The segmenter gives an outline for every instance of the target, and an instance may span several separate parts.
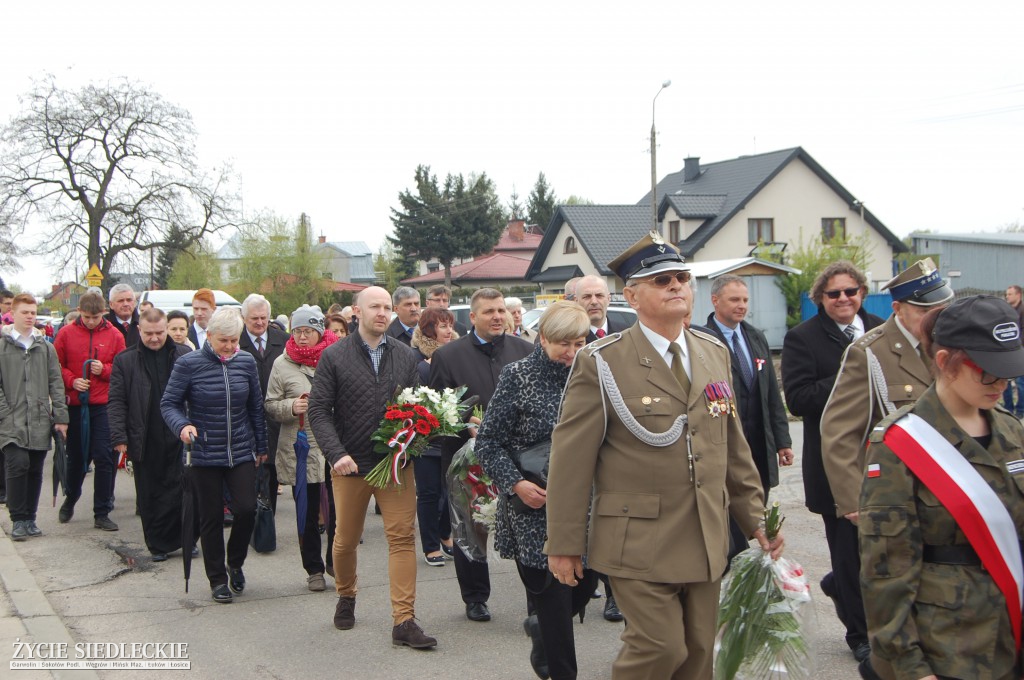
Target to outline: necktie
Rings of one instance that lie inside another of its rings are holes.
[[[853,342],[855,338],[855,330],[852,324],[846,327],[843,331],[850,341]]]
[[[678,343],[672,341],[669,350],[673,357],[671,368],[673,374],[682,387],[684,392],[688,394],[690,387],[690,382],[686,374],[683,362],[682,350]]]
[[[732,342],[733,348],[740,370],[741,375],[745,386],[749,388],[752,386],[754,378],[753,372],[750,366],[739,342],[739,332],[735,331],[732,336]]]
[[[257,351],[262,359],[265,355],[263,344],[263,340],[262,336],[257,336]]]
[[[601,329],[597,329],[596,334],[595,334],[598,339],[602,338],[606,336],[606,332],[602,327]]]

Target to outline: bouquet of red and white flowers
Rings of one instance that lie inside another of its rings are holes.
[[[459,402],[467,388],[463,387],[457,389],[447,388],[440,392],[424,386],[413,388],[406,388],[397,395],[394,402],[387,404],[385,415],[378,428],[371,437],[375,452],[387,454],[365,477],[366,482],[378,488],[383,488],[389,484],[401,485],[399,471],[408,463],[409,457],[419,457],[435,437],[456,435],[468,426],[463,421],[463,414],[471,404]]]

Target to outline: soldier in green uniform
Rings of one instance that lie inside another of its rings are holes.
[[[977,295],[929,312],[922,321],[922,340],[937,380],[917,401],[883,420],[870,434],[859,511],[861,579],[872,654],[860,667],[861,677],[906,680],[949,678],[977,680],[1020,680],[1021,672],[1020,646],[1022,565],[1021,540],[1024,536],[1024,429],[1019,421],[997,406],[1008,379],[1024,374],[1024,357],[1017,315],[1002,299]]]

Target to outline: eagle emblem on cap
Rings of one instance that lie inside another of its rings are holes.
[[[648,233],[653,243],[659,245],[664,245],[664,241],[660,235],[656,231],[652,230]],[[661,250],[664,252],[664,249]]]

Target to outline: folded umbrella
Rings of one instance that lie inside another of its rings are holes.
[[[185,444],[185,462],[182,477],[182,507],[181,540],[185,587],[187,594],[191,570],[192,549],[196,542],[195,527],[196,518],[195,509],[195,496],[194,483],[191,475],[192,467],[192,446],[195,439],[190,436],[189,443]]]
[[[83,475],[88,471],[90,463],[90,424],[89,391],[79,392],[81,423],[80,444],[82,456]],[[87,360],[83,362],[82,373],[82,380],[89,380],[90,369],[92,360]]]
[[[53,429],[52,433],[54,454],[52,475],[53,479],[53,507],[55,507],[58,489],[59,486],[62,490],[64,496],[67,496],[68,480],[68,457],[65,437],[59,432]]]
[[[296,507],[296,519],[299,543],[301,547],[307,518],[308,491],[307,486],[307,473],[308,457],[310,449],[309,440],[304,425],[304,414],[299,415],[299,429],[296,436],[296,440],[293,445],[296,456],[295,483],[294,488]],[[309,394],[302,394],[299,399],[306,398]]]

